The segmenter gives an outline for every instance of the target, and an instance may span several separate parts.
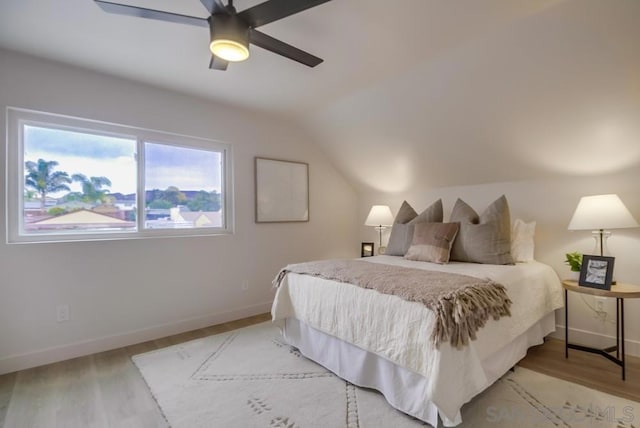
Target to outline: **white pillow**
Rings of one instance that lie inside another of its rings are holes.
[[[520,219],[516,219],[513,224],[511,236],[512,239],[511,244],[511,254],[514,262],[526,262],[534,260],[534,238],[536,222],[534,221],[527,223]]]

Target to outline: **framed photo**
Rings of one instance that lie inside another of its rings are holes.
[[[374,255],[374,243],[372,242],[362,242],[361,245],[361,257],[370,257]]]
[[[611,289],[614,264],[614,257],[599,256],[591,255],[583,255],[579,281],[579,285],[598,289],[609,290]]]
[[[256,157],[255,162],[255,223],[286,222],[309,222],[309,168],[308,163]]]

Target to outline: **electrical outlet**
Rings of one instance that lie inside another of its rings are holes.
[[[249,281],[247,280],[243,280],[241,284],[241,288],[243,291],[247,291],[249,288]]]
[[[57,322],[64,322],[69,321],[69,306],[65,304],[57,306],[56,315]]]

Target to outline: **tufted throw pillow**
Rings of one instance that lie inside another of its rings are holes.
[[[408,203],[404,201],[398,213],[394,222],[385,254],[389,255],[404,256],[412,242],[414,234],[414,227],[416,223],[429,222],[442,222],[443,218],[443,211],[442,200],[439,199],[418,215]]]
[[[413,239],[412,243],[404,257],[405,259],[443,264],[448,263],[450,259],[450,252],[459,228],[459,223],[417,223],[415,226]]]
[[[452,211],[450,222],[460,222],[460,228],[451,252],[451,260],[466,262],[503,265],[508,264],[513,264],[511,253],[511,231],[510,214],[507,200],[504,195],[495,201],[479,216],[470,206],[460,199],[457,200]]]

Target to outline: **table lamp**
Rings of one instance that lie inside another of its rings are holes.
[[[593,237],[596,241],[596,250],[602,257],[605,253],[605,241],[612,233],[607,229],[633,228],[640,226],[621,200],[616,194],[606,194],[604,195],[585,196],[581,198],[570,222],[568,228],[570,230],[592,230]]]
[[[365,226],[372,226],[379,231],[379,242],[378,253],[383,255],[386,248],[382,246],[382,231],[393,224],[393,216],[389,207],[385,205],[373,205],[365,221]]]

